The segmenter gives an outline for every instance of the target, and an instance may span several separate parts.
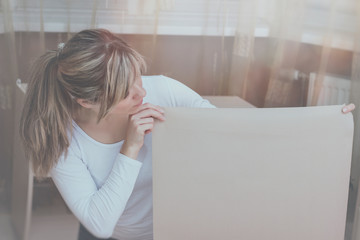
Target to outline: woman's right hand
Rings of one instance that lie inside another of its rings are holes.
[[[153,128],[154,124],[154,119],[157,119],[161,121],[165,121],[164,111],[161,107],[148,103],[145,104],[141,105],[138,109],[136,113],[130,115],[129,117],[126,135],[125,139],[120,152],[121,153],[133,159],[136,159],[139,152],[144,143],[144,139],[145,135],[151,132]]]

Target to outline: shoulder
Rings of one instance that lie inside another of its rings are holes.
[[[177,84],[178,81],[174,79],[161,75],[158,75],[154,76],[142,76],[143,84],[143,86],[147,93],[146,97],[144,98],[144,102],[148,102],[165,107],[175,106],[174,103],[174,97],[173,86]]]
[[[142,76],[144,88],[147,92],[147,96],[144,100],[147,102],[166,107],[213,107],[208,101],[203,99],[200,95],[184,84],[174,79],[161,75],[156,76]]]
[[[156,75],[154,76],[142,76],[143,84],[144,88],[152,93],[164,94],[169,93],[167,94],[171,94],[172,88],[176,87],[185,86],[185,85],[176,80],[169,77],[167,77],[163,75]]]

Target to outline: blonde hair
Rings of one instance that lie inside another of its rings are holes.
[[[98,121],[105,117],[114,105],[126,97],[129,87],[138,73],[145,71],[145,63],[141,55],[120,38],[105,29],[83,30],[76,34],[64,45],[60,46],[58,50],[48,51],[35,62],[32,67],[27,89],[25,103],[22,113],[20,125],[20,133],[27,157],[30,161],[35,175],[39,178],[45,177],[56,163],[62,154],[67,154],[67,150],[70,144],[72,132],[72,118],[74,113],[79,106],[75,99],[83,99],[92,103],[100,103]]]

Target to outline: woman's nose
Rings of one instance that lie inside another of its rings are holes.
[[[146,91],[142,86],[142,85],[135,84],[137,85],[135,85],[136,95],[135,93],[134,98],[144,98],[146,95]]]

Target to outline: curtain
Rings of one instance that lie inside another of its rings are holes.
[[[55,49],[58,43],[66,41],[73,33],[85,28],[106,28],[119,34],[144,55],[149,67],[147,74],[163,74],[181,81],[203,95],[236,95],[259,107],[294,107],[355,102],[358,108],[353,112],[355,123],[354,149],[352,163],[346,238],[350,239],[354,223],[357,191],[359,185],[360,155],[359,149],[360,139],[359,111],[360,105],[360,2],[355,0],[190,0],[77,0],[73,1],[13,0],[1,0],[0,47],[0,135],[1,141],[0,192],[10,197],[11,162],[13,147],[13,133],[17,130],[13,123],[14,111],[13,107],[15,83],[19,77],[25,83],[29,66],[32,60],[43,53],[47,49]],[[9,197],[3,197],[5,203]]]

